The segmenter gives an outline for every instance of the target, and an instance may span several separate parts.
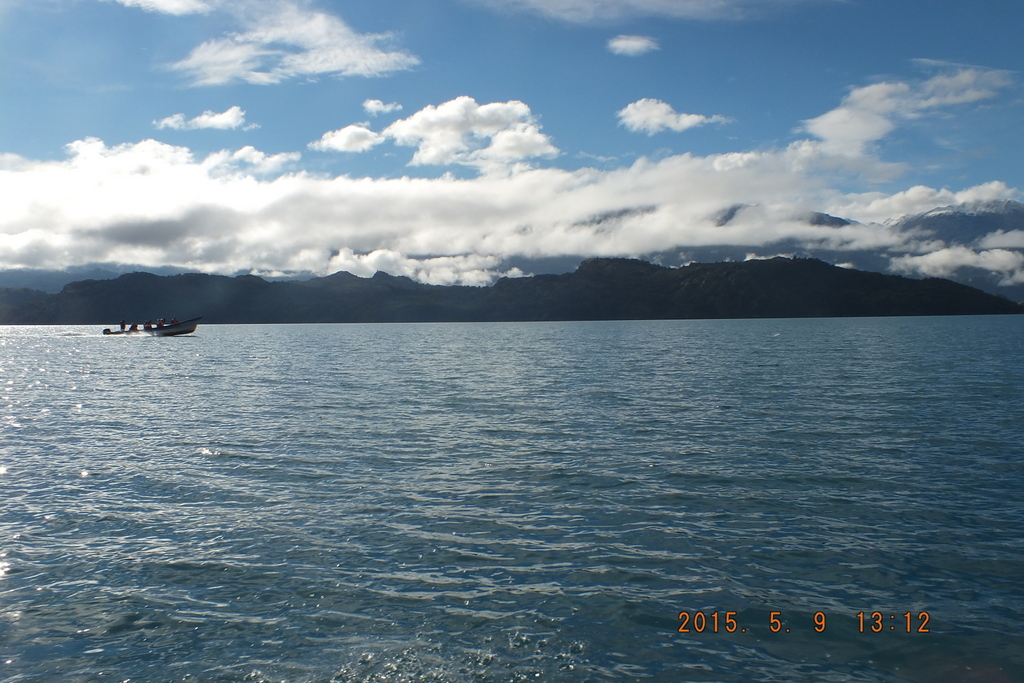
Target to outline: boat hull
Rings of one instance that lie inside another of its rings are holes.
[[[157,328],[152,328],[144,331],[153,336],[175,336],[193,333],[197,326],[196,318],[195,320],[186,321],[172,325],[168,325]]]
[[[142,334],[152,336],[177,336],[191,334],[195,332],[198,322],[202,317],[198,317],[170,325],[165,325],[161,327],[154,327],[147,329],[123,330],[118,330],[104,329],[102,334],[111,336],[126,335],[133,335]]]

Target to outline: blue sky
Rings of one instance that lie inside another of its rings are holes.
[[[212,272],[392,272],[431,282],[483,284],[531,259],[672,254],[678,262],[719,243],[770,256],[784,244],[841,251],[885,250],[908,272],[947,274],[961,265],[988,267],[1024,283],[1024,235],[981,236],[974,245],[940,244],[891,229],[898,217],[958,203],[1021,198],[1024,140],[1019,27],[1024,25],[1024,2],[999,0],[970,3],[928,0],[239,0],[0,0],[0,268],[57,268],[96,263],[175,267]],[[814,210],[858,221],[844,231],[806,223]],[[720,216],[735,205],[746,207],[724,226]]]

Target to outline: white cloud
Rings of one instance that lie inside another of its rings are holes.
[[[321,151],[363,152],[390,138],[399,145],[417,147],[409,165],[442,165],[459,164],[475,167],[482,171],[505,171],[519,169],[526,159],[555,156],[560,152],[543,133],[527,105],[519,101],[501,102],[480,105],[471,97],[463,96],[437,106],[430,105],[409,117],[394,122],[379,134],[362,125],[352,125],[327,133],[318,141],[309,144],[309,148]]]
[[[685,19],[712,20],[721,19],[737,19],[754,14],[776,11],[784,6],[826,1],[822,0],[476,0],[476,2],[501,8],[532,11],[557,19],[574,22],[592,22],[618,19],[635,16],[658,16]]]
[[[804,122],[803,129],[821,140],[828,153],[859,157],[869,152],[872,144],[877,142],[894,130],[899,122],[915,118],[934,108],[974,102],[995,97],[999,90],[1009,85],[1011,78],[1009,72],[972,68],[961,68],[953,73],[942,73],[918,84],[883,82],[853,89],[844,99],[840,106],[818,117]]]
[[[322,74],[376,76],[410,68],[419,63],[418,58],[405,52],[384,50],[380,46],[390,42],[391,36],[383,34],[359,34],[340,19],[330,14],[310,11],[292,2],[280,2],[273,5],[273,10],[252,22],[248,31],[205,42],[194,49],[188,57],[170,66],[174,69],[188,75],[195,85],[218,85],[239,81],[255,84],[273,84],[299,77],[311,78]]]
[[[970,267],[1001,274],[1003,285],[1024,284],[1024,253],[1003,249],[988,249],[978,251],[962,245],[956,245],[924,254],[899,257],[891,260],[894,271],[937,277],[948,277],[961,268]]]
[[[992,181],[957,192],[946,189],[937,189],[919,185],[893,194],[878,192],[845,195],[832,201],[825,210],[829,214],[855,219],[866,223],[887,221],[905,216],[925,213],[935,208],[955,205],[998,200],[1014,200],[1019,198],[1019,192],[998,181]]]
[[[239,128],[245,124],[245,113],[239,106],[234,106],[221,113],[216,113],[209,110],[191,120],[186,120],[184,114],[178,113],[158,121],[154,121],[154,125],[159,129],[164,129],[168,128],[180,130],[211,129],[227,130]],[[246,129],[251,129],[256,124],[250,124]]]
[[[713,123],[722,123],[730,121],[727,117],[717,115],[709,117],[703,115],[678,113],[668,104],[657,99],[645,98],[628,105],[617,113],[621,124],[633,132],[646,132],[649,136],[669,129],[677,132],[681,132],[691,128]]]
[[[360,125],[350,125],[341,129],[325,133],[320,140],[309,144],[309,148],[320,151],[363,152],[368,150],[384,141],[384,137]]]
[[[225,150],[211,154],[203,161],[203,165],[210,170],[211,176],[220,176],[228,174],[249,173],[259,176],[266,176],[278,174],[301,158],[301,154],[296,152],[281,153],[269,155],[256,149],[252,146],[246,146],[234,152]]]
[[[403,108],[401,104],[393,102],[385,104],[384,102],[378,99],[366,99],[363,104],[364,111],[371,116],[375,116],[379,114],[392,112],[401,110]]]
[[[379,271],[398,276],[405,276],[424,283],[438,285],[448,285],[459,284],[477,286],[490,284],[497,276],[519,277],[524,274],[517,268],[500,271],[501,259],[495,256],[473,254],[427,258],[411,258],[391,249],[379,249],[366,254],[357,254],[347,248],[341,250],[329,260],[327,270],[331,272],[344,271],[363,277],[368,277]]]
[[[211,8],[210,4],[204,0],[114,0],[127,7],[138,7],[147,11],[160,12],[175,15],[181,15],[208,12]]]
[[[1005,231],[1001,230],[988,234],[978,241],[978,246],[984,249],[992,249],[996,248],[1011,249],[1024,249],[1024,230],[1018,230]]]
[[[608,49],[615,54],[627,56],[639,56],[655,50],[659,49],[658,41],[650,37],[634,35],[620,35],[608,41]]]
[[[446,165],[454,163],[486,167],[538,157],[551,157],[558,154],[558,150],[541,131],[527,104],[519,101],[499,102],[480,105],[471,97],[463,96],[437,106],[428,106],[408,118],[394,122],[384,130],[383,135],[393,139],[397,144],[417,147],[411,165]]]

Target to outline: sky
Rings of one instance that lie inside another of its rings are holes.
[[[546,263],[598,256],[640,257],[679,265],[718,244],[763,257],[799,248],[885,253],[896,271],[947,276],[963,266],[989,269],[1008,283],[1024,284],[1024,230],[983,236],[968,244],[950,244],[898,228],[899,218],[962,203],[1023,199],[1024,180],[1024,52],[1018,47],[1024,4],[1017,0],[406,0],[0,0],[0,269],[57,269],[96,264],[266,275],[347,271],[366,277],[379,270],[436,284],[489,284],[499,276],[529,274]],[[808,223],[814,211],[852,221],[841,227]]]

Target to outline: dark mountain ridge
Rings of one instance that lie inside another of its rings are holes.
[[[0,290],[0,324],[114,324],[121,320],[140,322],[161,317],[184,319],[201,315],[207,323],[413,322],[808,317],[993,314],[1024,312],[1022,305],[952,281],[934,278],[920,280],[837,267],[818,260],[778,258],[737,262],[695,264],[671,269],[634,259],[586,259],[573,273],[501,279],[490,287],[434,286],[379,272],[367,279],[344,272],[305,281],[270,282],[251,275],[235,277],[199,274],[163,276],[135,272],[110,280],[88,280],[67,284],[58,295],[30,290]]]

